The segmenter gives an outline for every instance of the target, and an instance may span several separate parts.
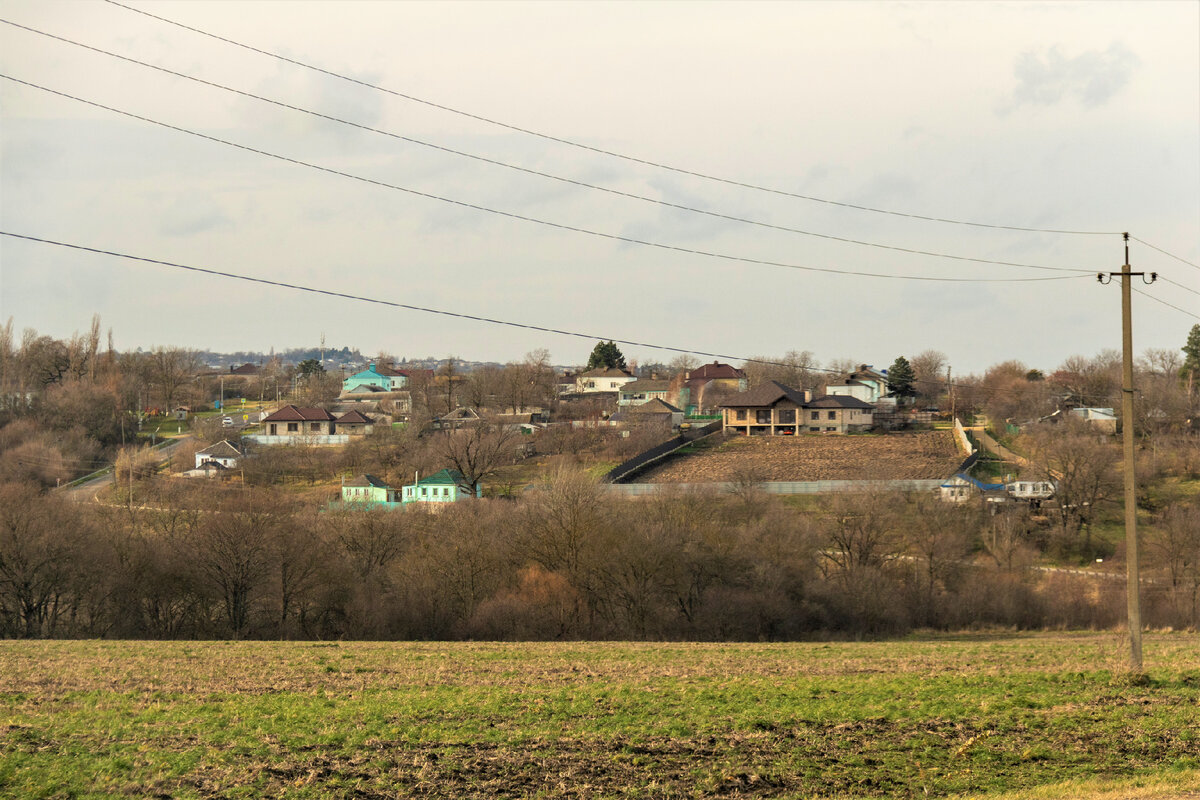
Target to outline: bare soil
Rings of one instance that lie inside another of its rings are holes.
[[[642,474],[637,481],[651,483],[695,483],[739,481],[901,480],[938,479],[951,476],[965,457],[958,449],[949,430],[879,435],[808,435],[780,437],[731,437],[715,446],[700,447],[675,456]]]

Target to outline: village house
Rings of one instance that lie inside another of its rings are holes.
[[[408,384],[408,373],[382,365],[377,365],[372,362],[367,368],[348,377],[343,382],[342,393],[347,394],[356,392],[363,393],[375,391],[390,392],[405,388]]]
[[[801,433],[849,433],[869,430],[873,424],[873,406],[854,397],[827,395],[814,400],[807,390],[795,390],[772,380],[751,390],[732,397],[722,404],[722,427],[725,432],[747,435],[795,435]]]
[[[827,395],[804,404],[804,423],[806,431],[812,433],[849,433],[869,430],[873,424],[874,406],[855,397],[847,396]]]
[[[629,371],[613,368],[596,368],[576,375],[574,391],[579,394],[606,392],[619,392],[622,387],[637,380]]]
[[[623,408],[643,404],[656,399],[665,401],[670,385],[668,380],[650,379],[639,379],[625,384],[619,389],[618,406]]]
[[[396,490],[374,475],[368,474],[363,474],[347,481],[343,481],[341,492],[341,499],[344,504],[362,504],[368,506],[380,506],[385,507],[397,505]]]
[[[310,436],[331,435],[335,433],[335,417],[325,409],[317,408],[303,408],[289,404],[265,417],[262,422],[267,436]]]
[[[723,420],[723,432],[747,435],[794,435],[804,431],[803,410],[810,397],[808,392],[791,388],[774,381],[768,381],[749,391],[734,395],[721,405]]]
[[[200,469],[207,463],[215,463],[226,469],[236,468],[243,454],[239,448],[227,440],[222,440],[195,453],[195,468]]]
[[[375,420],[356,410],[350,410],[337,418],[334,422],[334,431],[339,434],[345,434],[353,436],[365,435],[373,431]]]
[[[482,492],[477,489],[473,490],[460,471],[446,468],[424,479],[418,477],[413,484],[403,486],[402,491],[402,504],[422,503],[429,504],[429,511],[448,504],[480,497]]]
[[[718,408],[723,400],[733,394],[746,391],[748,382],[744,371],[731,365],[715,361],[677,375],[670,383],[669,392],[663,399],[684,411],[688,417],[712,411]]]

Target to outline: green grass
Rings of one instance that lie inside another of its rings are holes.
[[[1131,681],[1121,672],[1124,642],[1113,634],[979,635],[868,643],[732,644],[262,643],[0,642],[0,797],[295,797],[745,797],[902,797],[1095,796],[1115,787],[1149,787],[1147,796],[1168,797],[1178,789],[1200,790],[1200,636],[1183,634],[1146,636],[1149,681]]]

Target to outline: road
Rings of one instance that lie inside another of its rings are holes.
[[[89,503],[98,502],[97,496],[103,488],[113,483],[112,469],[92,479],[76,485],[69,485],[56,490],[75,501]],[[158,458],[157,462],[160,466],[168,463],[176,449],[185,441],[192,438],[190,434],[173,439],[155,451]]]

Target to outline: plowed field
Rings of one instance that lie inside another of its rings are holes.
[[[925,431],[883,435],[804,435],[796,437],[732,437],[716,446],[703,446],[676,456],[642,474],[636,481],[652,483],[695,483],[733,481],[751,476],[759,481],[880,480],[940,479],[951,476],[966,456],[957,449],[950,431]]]

